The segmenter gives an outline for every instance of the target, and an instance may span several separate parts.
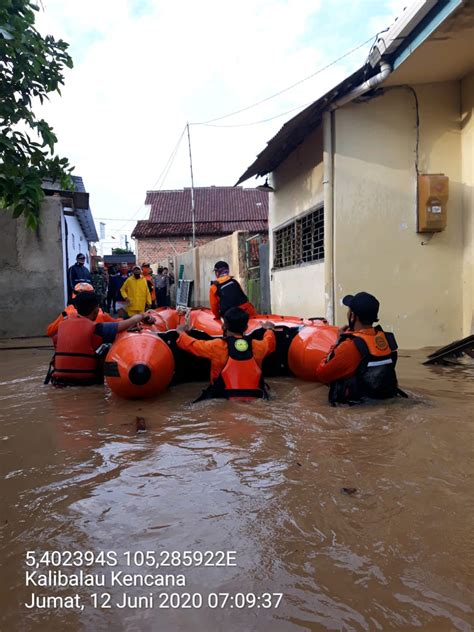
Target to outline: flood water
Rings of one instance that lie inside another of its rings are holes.
[[[42,385],[50,354],[49,350],[0,350],[0,574],[0,630],[228,631],[369,630],[471,630],[473,625],[473,467],[474,369],[422,366],[423,352],[401,352],[398,378],[411,399],[351,408],[329,408],[326,387],[287,378],[269,380],[274,397],[270,403],[216,402],[188,403],[200,392],[201,384],[177,385],[155,401],[121,401],[102,387],[58,389]],[[105,587],[56,587],[26,586],[26,571],[73,573],[82,570],[94,577],[105,576]],[[185,587],[112,586],[111,571],[123,571],[134,576],[184,575]],[[219,551],[235,551],[235,566],[202,566],[198,555],[191,566],[166,566],[176,550],[175,559],[184,560],[183,551],[209,552],[207,560],[216,563]],[[37,597],[78,595],[75,607],[27,608],[34,593]],[[118,608],[124,599],[154,595],[140,608]],[[99,551],[115,552],[116,566],[106,566],[98,556]],[[146,432],[137,432],[136,416],[145,418]],[[144,566],[138,550],[160,567]],[[71,557],[76,552],[93,552],[91,558]]]

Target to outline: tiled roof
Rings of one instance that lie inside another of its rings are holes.
[[[256,189],[239,187],[215,187],[202,187],[194,189],[195,201],[196,222],[214,222],[248,220],[268,220],[268,193]],[[190,221],[191,207],[191,188],[186,188],[182,190],[148,191],[146,197],[145,204],[151,205],[149,221],[163,223],[181,223]]]
[[[238,230],[253,232],[265,232],[269,229],[267,222],[262,220],[242,220],[244,221],[226,222],[196,222],[196,235],[226,235]],[[192,224],[188,222],[168,224],[156,222],[144,221],[139,221],[133,231],[132,237],[138,238],[178,236],[192,235]]]
[[[228,234],[238,230],[242,230],[259,232],[268,230],[268,193],[257,189],[238,187],[200,187],[194,189],[195,201],[196,235],[217,235]],[[138,222],[132,234],[133,237],[150,237],[192,235],[191,215],[191,188],[181,190],[147,191],[145,203],[151,206],[149,220],[143,220]]]

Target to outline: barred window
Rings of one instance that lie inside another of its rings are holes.
[[[316,261],[324,260],[324,208],[321,207],[295,220],[281,228],[274,231],[274,268],[281,268]]]

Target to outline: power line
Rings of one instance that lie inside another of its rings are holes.
[[[203,123],[199,125],[208,127],[219,128],[231,128],[244,127],[256,125],[271,121],[286,115],[297,110],[304,108],[313,103],[313,100],[302,105],[297,106],[292,108],[291,109],[271,117],[257,121],[246,123],[225,125],[227,124],[218,125]]]
[[[150,189],[154,191],[159,182],[158,190],[160,190],[164,183],[178,151],[181,141],[186,131],[186,127],[185,125],[175,146],[166,163],[163,169],[157,179]],[[120,232],[128,222],[134,221],[136,217],[143,207],[145,203],[141,203],[139,207],[131,217],[130,219],[124,220],[123,225],[116,229],[115,228],[116,232]]]
[[[235,115],[253,108],[274,98],[284,93],[305,82],[329,68],[361,48],[373,40],[378,34],[373,35],[368,39],[352,49],[348,51],[325,66],[319,69],[310,75],[273,94],[265,98],[250,105],[222,116],[199,122],[191,123],[191,125],[206,125]]]

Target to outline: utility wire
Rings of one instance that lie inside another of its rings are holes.
[[[286,115],[297,110],[302,109],[310,105],[315,100],[313,100],[302,105],[299,105],[288,110],[271,117],[252,122],[239,124],[219,125],[205,123],[199,124],[207,127],[220,128],[229,128],[244,127],[256,125],[271,121]]]
[[[187,129],[185,125],[182,131],[177,142],[164,167],[160,174],[152,186],[150,190],[154,190],[157,185],[160,191],[164,183],[168,174],[173,163],[179,148],[182,139]],[[120,232],[125,226],[128,223],[135,220],[136,217],[143,207],[145,203],[141,203],[133,215],[129,219],[125,220],[123,224],[113,232]]]
[[[325,66],[319,69],[310,75],[273,94],[265,98],[250,105],[222,116],[204,121],[189,123],[192,125],[207,125],[230,117],[253,108],[274,98],[282,94],[305,82],[329,68],[361,48],[373,40],[376,36],[372,35],[370,38],[360,44],[334,60]]]

